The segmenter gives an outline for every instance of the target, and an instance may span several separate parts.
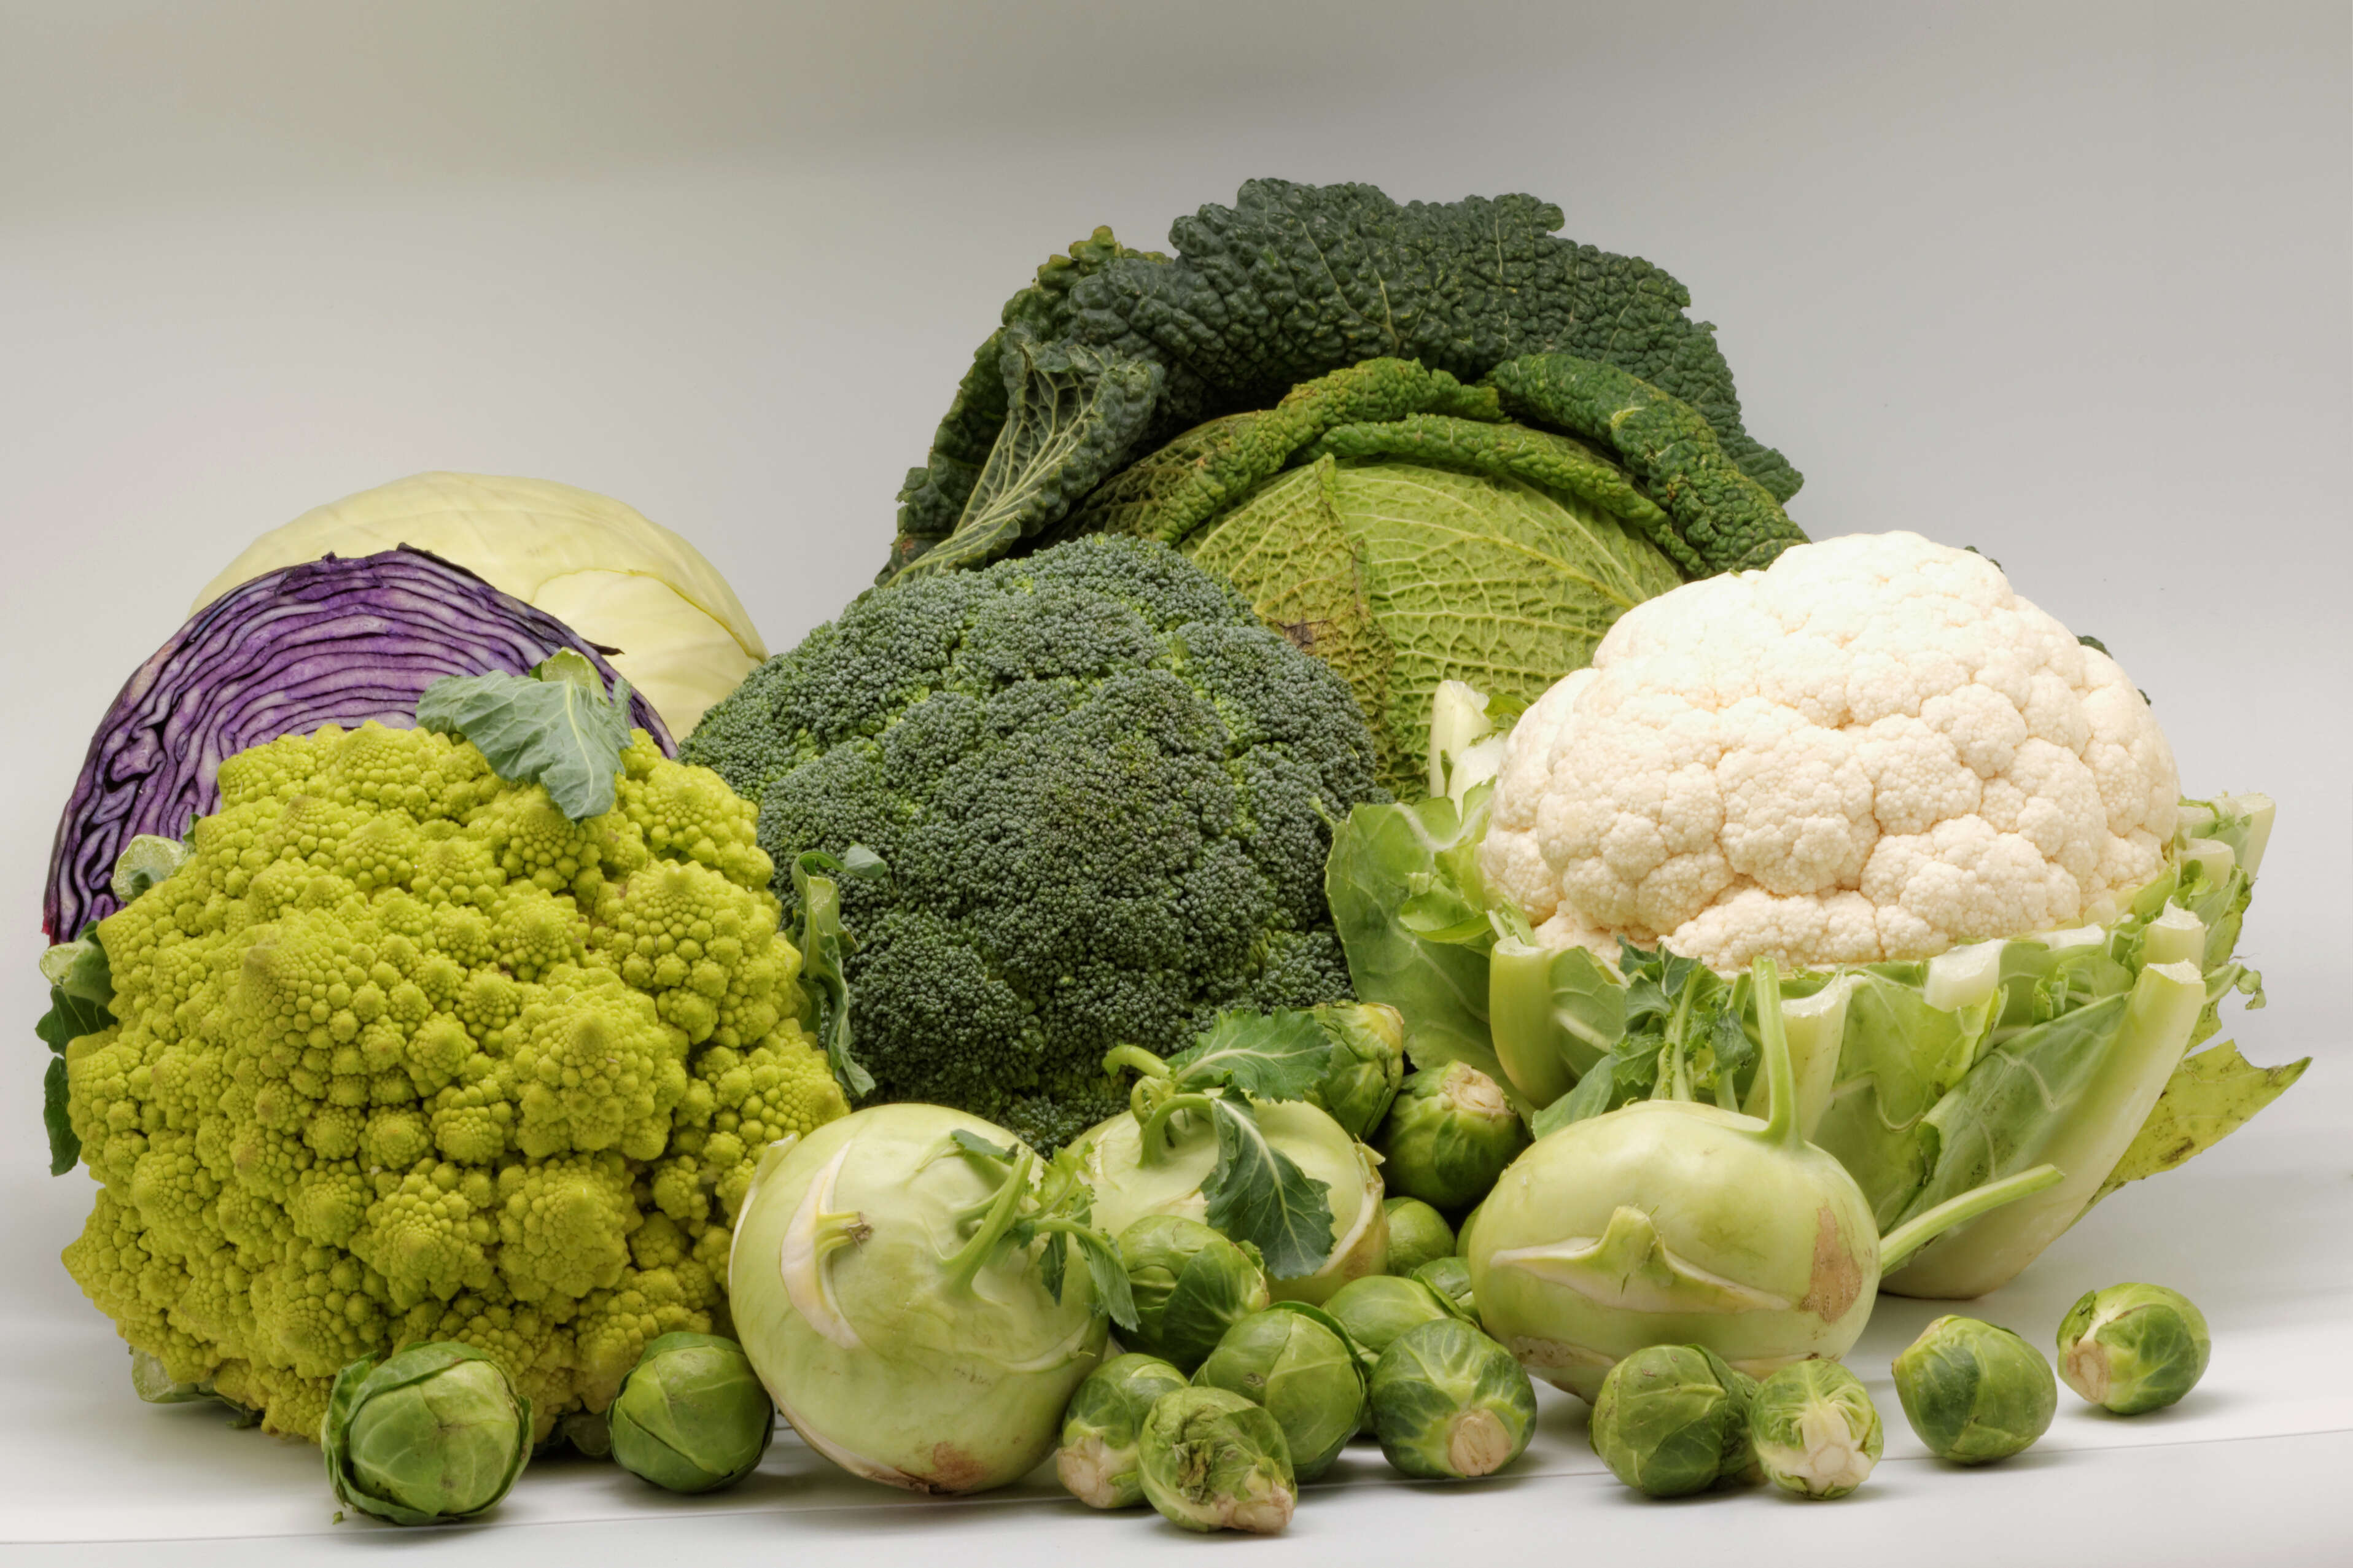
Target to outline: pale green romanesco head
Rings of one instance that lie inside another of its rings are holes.
[[[533,1403],[543,1437],[564,1412],[604,1407],[648,1341],[670,1330],[722,1331],[729,1228],[764,1144],[847,1113],[842,1094],[800,1026],[799,954],[779,932],[770,860],[755,845],[755,810],[710,772],[669,762],[641,733],[626,755],[614,810],[575,825],[537,787],[504,784],[465,742],[371,724],[276,741],[223,764],[220,810],[195,825],[193,859],[100,926],[115,987],[115,1027],[74,1042],[68,1053],[72,1121],[101,1193],[66,1265],[132,1345],[261,1413],[268,1427],[314,1437],[333,1373],[353,1359],[418,1341],[459,1340],[498,1357]]]

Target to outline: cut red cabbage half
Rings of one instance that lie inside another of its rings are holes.
[[[609,684],[617,676],[598,648],[562,622],[430,552],[405,546],[361,558],[327,557],[254,577],[206,606],[137,669],[113,701],[96,732],[58,829],[43,900],[43,927],[52,942],[64,942],[118,907],[109,887],[116,859],[134,835],[177,837],[217,805],[216,773],[223,760],[253,746],[332,723],[350,728],[372,719],[392,727],[413,728],[415,702],[428,685],[446,676],[526,672],[561,648],[580,650]],[[631,720],[671,755],[676,746],[651,705],[632,692]]]

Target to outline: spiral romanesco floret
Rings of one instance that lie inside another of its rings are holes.
[[[332,1376],[351,1360],[422,1340],[459,1340],[497,1357],[533,1403],[543,1438],[565,1412],[606,1405],[647,1341],[670,1330],[725,1331],[723,1293],[730,1226],[763,1145],[846,1113],[845,1100],[802,1027],[798,953],[782,935],[753,808],[710,772],[669,762],[641,733],[626,754],[612,811],[571,823],[539,787],[502,783],[469,743],[373,724],[278,740],[223,763],[220,810],[195,824],[188,862],[99,927],[113,978],[115,1025],[69,1047],[69,1112],[100,1196],[66,1266],[132,1346],[260,1413],[268,1428],[315,1437]]]

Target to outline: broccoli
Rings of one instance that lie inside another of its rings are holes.
[[[66,1267],[132,1347],[161,1360],[165,1375],[258,1411],[266,1428],[316,1438],[333,1375],[351,1362],[420,1341],[459,1341],[497,1358],[533,1405],[542,1440],[566,1412],[607,1406],[646,1343],[666,1331],[721,1328],[730,1226],[765,1143],[847,1113],[842,1094],[801,1027],[800,956],[781,934],[751,807],[710,773],[668,762],[641,731],[623,755],[613,810],[574,824],[539,786],[503,783],[472,744],[372,723],[276,740],[223,763],[218,812],[195,823],[190,856],[95,929],[114,986],[109,1025],[66,1046],[67,1110],[100,1195]]]
[[[1124,1092],[1101,1067],[1109,1047],[1134,1042],[1165,1056],[1182,1046],[1222,1007],[1303,1006],[1353,995],[1322,889],[1332,826],[1356,803],[1380,799],[1372,738],[1344,681],[1259,621],[1231,588],[1164,545],[1099,536],[970,573],[933,574],[869,593],[790,652],[770,660],[708,714],[681,753],[760,801],[759,843],[779,868],[805,851],[869,847],[883,856],[890,876],[842,886],[853,1039],[881,1099],[936,1101],[975,1112],[1051,1150],[1124,1106]]]

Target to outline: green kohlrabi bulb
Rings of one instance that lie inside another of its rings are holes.
[[[664,1489],[684,1494],[710,1491],[733,1484],[755,1468],[769,1445],[775,1427],[775,1405],[737,1342],[716,1335],[673,1331],[650,1342],[625,1380],[607,1414],[611,1453],[624,1468]]]
[[[1188,1387],[1163,1395],[1147,1414],[1139,1436],[1140,1471],[1145,1496],[1164,1517],[1183,1528],[1202,1532],[1229,1529],[1269,1534],[1281,1531],[1289,1522],[1295,1505],[1297,1486],[1285,1436],[1279,1422],[1264,1408],[1241,1394],[1219,1388]]]
[[[1134,1300],[1139,1327],[1122,1332],[1123,1342],[1148,1354],[1163,1357],[1187,1375],[1199,1365],[1232,1324],[1271,1304],[1268,1281],[1254,1255],[1201,1221],[1160,1213],[1138,1219],[1118,1236],[1117,1244]]]
[[[2211,1340],[2205,1318],[2187,1298],[2167,1287],[2128,1282],[2085,1294],[2069,1311],[2057,1334],[2061,1371],[2070,1387],[2088,1401],[2118,1415],[2135,1415],[2169,1405],[2183,1397],[2203,1375],[2211,1354]]]
[[[1867,1479],[1883,1453],[1883,1435],[1879,1415],[1859,1378],[1835,1361],[1817,1360],[1796,1363],[1771,1373],[1759,1384],[1749,1409],[1750,1436],[1764,1477],[1784,1490],[1810,1499],[1836,1499],[1849,1495]]]
[[[1397,1337],[1381,1354],[1370,1381],[1369,1396],[1375,1432],[1389,1464],[1406,1475],[1423,1479],[1465,1479],[1492,1474],[1524,1452],[1534,1430],[1536,1410],[1529,1378],[1507,1351],[1472,1326],[1451,1316],[1428,1321]]]
[[[1459,1212],[1482,1201],[1503,1171],[1530,1143],[1529,1134],[1497,1081],[1466,1064],[1459,1062],[1409,1075],[1375,1142],[1384,1157],[1383,1181],[1388,1191],[1420,1199],[1441,1210]]]
[[[1402,1196],[1385,1199],[1384,1206],[1388,1226],[1388,1274],[1408,1276],[1429,1260],[1452,1255],[1456,1245],[1455,1232],[1437,1210],[1420,1199]]]
[[[1974,1465],[2007,1458],[2030,1447],[2047,1430],[2056,1409],[2056,1381],[2047,1360],[2017,1333],[1980,1321],[1950,1315],[1936,1319],[1894,1359],[1892,1369],[1901,1404],[1915,1432],[1933,1453],[1954,1463]]]
[[[1590,1445],[1620,1481],[1651,1497],[1674,1497],[1702,1490],[1724,1479],[1757,1479],[1748,1426],[1749,1405],[1759,1384],[1704,1346],[1662,1344],[1641,1348],[1618,1362],[1603,1380],[1595,1399],[1589,1425]]]
[[[1411,1277],[1451,1300],[1468,1315],[1476,1320],[1475,1300],[1468,1263],[1460,1257],[1451,1255],[1425,1263],[1414,1270]]]
[[[1131,1507],[1144,1500],[1139,1442],[1145,1416],[1163,1396],[1187,1386],[1185,1375],[1170,1363],[1133,1352],[1117,1357],[1096,1369],[1077,1389],[1066,1412],[1056,1460],[1057,1475],[1067,1490],[1090,1507],[1106,1510]]]
[[[1327,1469],[1359,1426],[1365,1403],[1365,1372],[1352,1339],[1325,1310],[1302,1303],[1285,1302],[1235,1323],[1193,1376],[1196,1385],[1222,1388],[1262,1405],[1282,1426],[1298,1480],[1313,1480]]]
[[[413,1345],[386,1359],[364,1358],[343,1368],[331,1388],[321,1443],[333,1492],[342,1503],[399,1525],[469,1519],[488,1510],[504,1497],[530,1458],[533,1432],[531,1402],[517,1394],[501,1365],[481,1352],[458,1342]]]

